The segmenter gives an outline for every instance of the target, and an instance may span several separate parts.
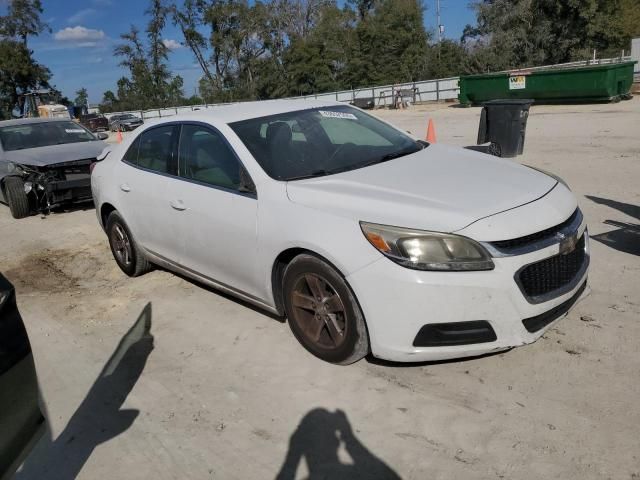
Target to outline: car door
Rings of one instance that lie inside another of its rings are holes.
[[[180,142],[180,175],[182,184],[173,200],[183,208],[177,225],[184,239],[184,254],[182,264],[189,269],[243,293],[256,296],[258,292],[256,274],[257,226],[258,203],[255,188],[242,164],[222,134],[208,125],[195,123],[185,123],[182,127]]]
[[[166,124],[146,130],[132,143],[122,160],[116,173],[119,199],[118,207],[134,238],[142,247],[151,253],[173,261],[178,261],[182,254],[182,238],[176,234],[175,225],[176,215],[181,207],[171,202],[177,196],[172,193],[180,183],[177,177],[177,144],[179,133],[179,124]]]
[[[2,274],[0,274],[0,480],[8,479],[46,429],[45,419],[40,409],[38,401],[38,385],[35,367],[27,334],[16,304],[15,292],[12,286]]]

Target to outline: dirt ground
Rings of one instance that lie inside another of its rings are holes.
[[[162,270],[131,280],[118,270],[91,208],[14,221],[5,206],[0,205],[0,268],[17,288],[19,305],[29,332],[54,440],[41,442],[20,478],[68,478],[97,479],[249,479],[286,478],[342,478],[471,479],[640,479],[640,233],[640,97],[617,105],[533,106],[524,155],[516,160],[550,170],[566,179],[578,197],[592,234],[591,294],[535,344],[493,356],[435,364],[403,365],[364,360],[347,368],[325,364],[308,354],[294,339],[287,325],[242,303]],[[442,104],[377,114],[419,136],[424,136],[428,118],[435,120],[438,141],[463,146],[475,144],[480,111]],[[96,380],[118,343],[147,305],[151,306],[153,350],[137,354],[137,370],[126,378],[126,389]]]

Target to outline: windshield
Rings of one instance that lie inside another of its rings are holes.
[[[414,153],[424,147],[410,137],[377,119],[352,107],[339,105],[292,112],[231,123],[230,126],[239,137],[268,175],[277,180],[295,180],[332,174],[360,168]]]
[[[62,121],[60,122],[54,122],[32,123],[2,127],[0,129],[0,141],[5,151],[11,151],[56,145],[91,141],[95,141],[96,137],[82,126],[74,122],[69,121],[67,122]]]

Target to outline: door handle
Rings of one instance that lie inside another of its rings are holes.
[[[130,186],[127,184],[125,183],[120,185],[120,189],[124,192],[130,192],[131,190]]]
[[[171,201],[170,202],[170,206],[174,209],[179,211],[183,211],[187,208],[184,204],[182,200],[173,200]]]

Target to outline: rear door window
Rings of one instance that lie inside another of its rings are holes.
[[[179,127],[176,125],[167,125],[148,130],[141,134],[139,142],[137,165],[141,167],[155,172],[174,175],[177,174],[177,163],[174,155],[174,151]]]

